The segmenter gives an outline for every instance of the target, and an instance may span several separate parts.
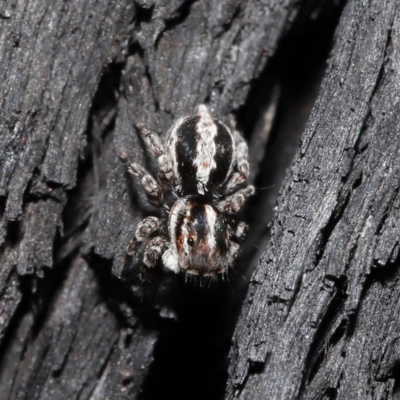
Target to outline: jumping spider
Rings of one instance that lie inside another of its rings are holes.
[[[199,105],[192,115],[177,120],[167,132],[165,145],[162,146],[159,136],[141,125],[137,127],[151,155],[155,157],[158,169],[157,180],[141,166],[135,163],[128,164],[128,171],[140,179],[150,203],[160,209],[159,216],[148,216],[138,224],[134,239],[127,247],[127,254],[132,257],[133,264],[155,267],[160,257],[165,268],[176,273],[182,271],[188,275],[215,277],[226,272],[237,256],[247,229],[245,222],[237,222],[233,217],[240,209],[247,198],[254,193],[254,186],[246,184],[249,172],[247,143],[237,131],[231,132],[227,126],[213,117],[205,105]]]

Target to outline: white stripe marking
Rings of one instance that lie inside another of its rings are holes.
[[[172,160],[173,172],[175,180],[180,178],[178,170],[178,166],[177,153],[176,149],[178,138],[178,130],[181,126],[184,121],[187,117],[185,118],[179,118],[173,125],[170,129],[167,134],[167,141],[168,147],[167,145],[166,153],[170,158]]]
[[[207,187],[211,171],[217,167],[214,158],[216,151],[215,139],[218,133],[217,127],[211,115],[205,106],[198,110],[201,112],[199,120],[196,125],[196,131],[198,135],[198,141],[196,149],[196,156],[192,163],[196,166],[196,178],[198,182],[197,186],[199,194],[204,194],[204,188]]]
[[[209,228],[209,231],[207,237],[207,243],[211,254],[212,253],[213,253],[214,248],[217,246],[215,228],[217,217],[216,213],[212,206],[206,204],[205,209],[205,215],[207,220],[207,224]]]
[[[176,237],[175,228],[176,228],[179,215],[181,215],[183,210],[186,208],[185,199],[181,198],[182,199],[177,200],[172,209],[170,213],[169,222],[169,234],[171,243],[176,249]]]

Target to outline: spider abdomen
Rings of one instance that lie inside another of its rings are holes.
[[[203,194],[219,188],[225,183],[232,170],[235,157],[235,145],[233,136],[230,130],[221,122],[216,119],[210,114],[205,106],[199,106],[194,114],[185,118],[178,120],[168,132],[168,145],[167,152],[170,156],[172,160],[174,176],[182,195],[197,194]]]

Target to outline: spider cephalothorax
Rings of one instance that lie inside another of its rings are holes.
[[[164,149],[158,135],[140,126],[138,128],[151,154],[156,158],[158,169],[157,180],[139,165],[134,163],[129,165],[129,172],[140,178],[150,203],[162,209],[159,217],[151,216],[146,218],[138,225],[134,239],[127,247],[127,253],[134,258],[135,262],[153,268],[161,258],[164,268],[177,273],[182,271],[189,275],[212,276],[226,272],[232,265],[238,254],[240,243],[245,237],[246,225],[242,222],[237,223],[233,217],[240,209],[246,200],[254,191],[253,186],[247,184],[249,169],[247,158],[248,151],[246,142],[237,131],[231,132],[229,128],[211,115],[206,106],[200,105],[191,116],[178,119],[167,133]]]

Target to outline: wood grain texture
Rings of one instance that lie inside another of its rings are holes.
[[[99,5],[95,2],[76,4],[57,2],[21,2],[17,4],[3,5],[2,18],[0,61],[2,72],[0,88],[2,103],[0,122],[1,137],[0,156],[0,191],[3,203],[3,209],[1,225],[2,269],[7,280],[17,269],[19,276],[31,275],[44,276],[43,267],[53,267],[53,244],[57,231],[62,232],[61,212],[66,203],[66,189],[71,188],[76,184],[76,173],[79,157],[82,153],[86,142],[85,132],[92,99],[104,65],[120,51],[118,34],[127,34],[127,19],[132,11],[132,5],[121,4],[117,8],[105,2]],[[5,313],[2,326],[6,328],[13,313]],[[14,308],[22,298],[15,293]],[[2,281],[2,288],[12,282]],[[110,19],[104,18],[107,13]]]
[[[399,87],[400,83],[399,22],[399,4],[394,1],[348,1],[335,34],[335,43],[323,83],[293,163],[282,187],[271,229],[271,239],[253,274],[245,304],[234,335],[227,398],[253,399],[257,398],[280,399],[393,399],[398,391],[398,320],[396,316],[399,297],[398,283],[399,213]]]

